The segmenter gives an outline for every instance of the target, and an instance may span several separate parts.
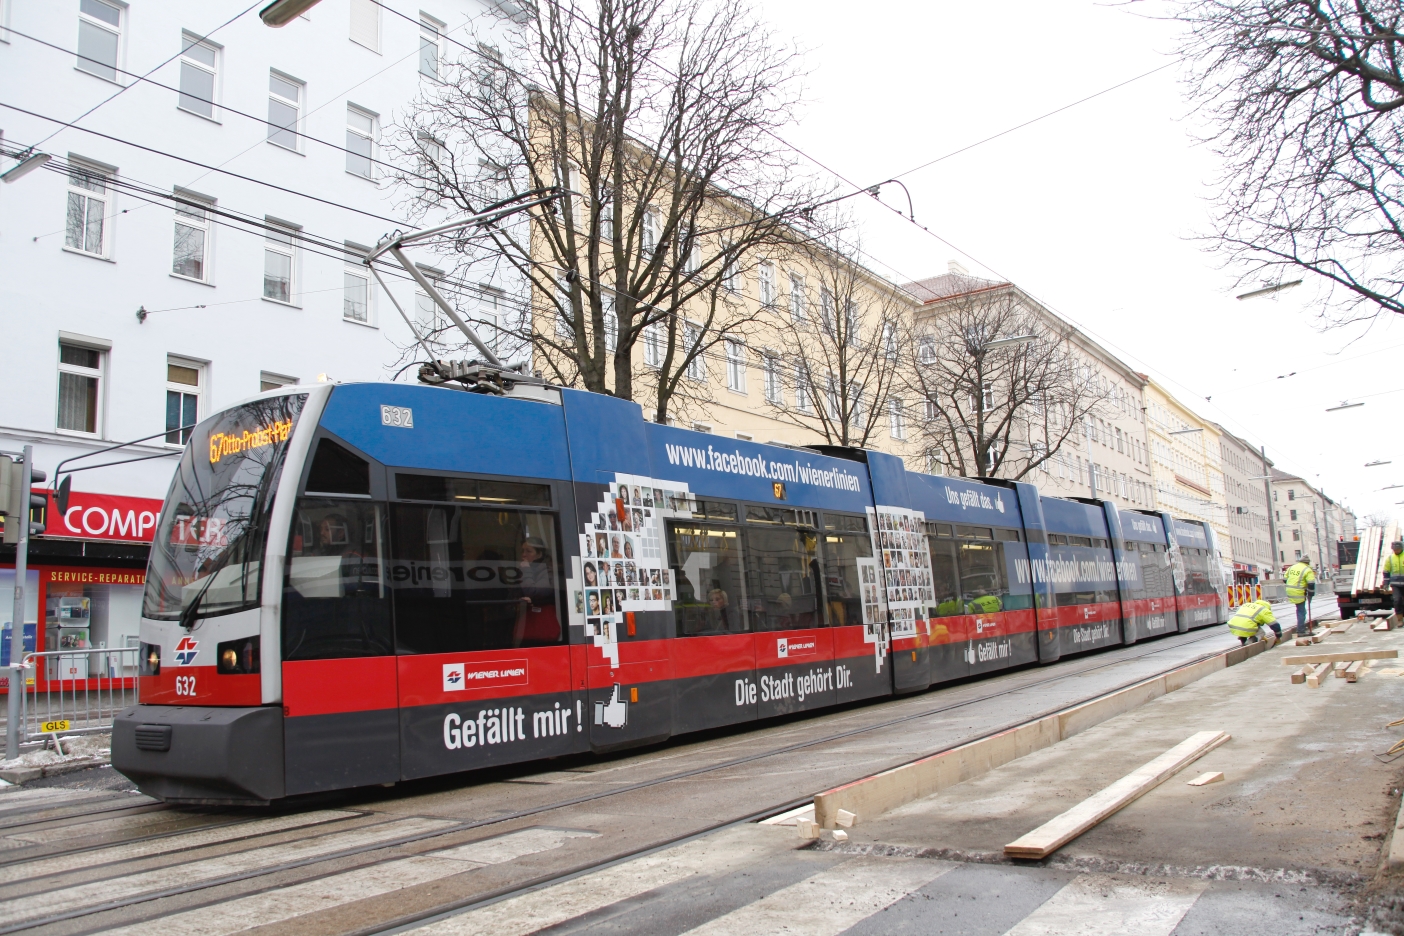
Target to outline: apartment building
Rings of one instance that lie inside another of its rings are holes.
[[[1216,423],[1215,427],[1219,449],[1219,463],[1223,478],[1229,544],[1236,582],[1250,582],[1272,578],[1275,565],[1268,513],[1271,507],[1268,480],[1273,464],[1262,452]]]
[[[1210,524],[1220,539],[1221,559],[1230,563],[1230,530],[1227,519],[1228,508],[1221,466],[1217,427],[1183,404],[1155,380],[1148,377],[1145,392],[1148,441],[1151,449],[1153,481],[1159,508],[1177,516],[1200,520]]]
[[[1304,557],[1309,557],[1317,571],[1331,572],[1339,569],[1336,543],[1343,539],[1350,540],[1357,536],[1357,522],[1353,512],[1330,498],[1300,476],[1272,470],[1273,507],[1278,536],[1278,562],[1284,567]]]
[[[1042,427],[1029,427],[1013,442],[1041,455],[1055,446],[1054,454],[1023,478],[1054,496],[1095,496],[1110,499],[1127,508],[1153,508],[1155,504],[1149,452],[1146,440],[1143,395],[1146,380],[1100,345],[1013,284],[973,277],[954,260],[944,274],[904,285],[904,289],[918,299],[917,326],[940,330],[953,308],[977,295],[994,304],[1011,299],[1034,317],[1044,331],[1062,337],[1070,351],[1070,363],[1089,396],[1100,400],[1072,429],[1058,423],[1055,437],[1065,439],[1059,447]],[[941,470],[945,467],[938,462],[913,466],[920,470]],[[1030,408],[1041,416],[1036,401]]]
[[[408,276],[390,277],[387,295],[358,261],[365,248],[396,227],[410,229],[387,182],[381,147],[396,115],[466,38],[465,23],[497,23],[499,5],[467,0],[430,0],[416,7],[390,0],[326,0],[282,29],[267,28],[244,3],[161,0],[82,0],[76,3],[6,3],[0,6],[0,68],[11,109],[0,112],[0,169],[31,146],[52,157],[46,165],[0,187],[7,249],[0,253],[0,293],[8,365],[0,376],[0,450],[34,446],[36,465],[51,475],[61,462],[135,440],[133,445],[69,467],[142,459],[73,474],[73,499],[65,516],[47,516],[47,533],[30,544],[30,621],[64,598],[87,599],[93,615],[92,641],[117,647],[134,634],[148,542],[188,427],[206,415],[270,387],[325,380],[388,380],[402,367],[414,338],[390,299],[413,314],[428,307]],[[472,318],[494,315],[494,305],[470,296],[463,311]],[[8,609],[6,575],[0,570],[0,605]]]

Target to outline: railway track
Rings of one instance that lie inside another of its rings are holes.
[[[994,733],[1203,658],[1226,647],[1225,635],[1216,628],[908,697],[677,742],[652,751],[627,753],[564,771],[554,768],[485,784],[390,793],[368,805],[355,803],[357,796],[319,797],[269,812],[186,810],[148,801],[128,806],[121,796],[97,795],[57,804],[53,796],[39,797],[28,821],[22,804],[5,810],[7,795],[0,797],[0,881],[0,935],[19,932],[80,934],[120,927],[322,881],[420,862],[485,840],[481,830],[514,834],[549,819],[552,828],[600,824],[598,817],[621,804],[679,803],[678,814],[656,828],[611,833],[586,856],[556,845],[545,868],[498,865],[459,895],[437,895],[407,911],[384,913],[354,926],[331,924],[307,932],[384,933],[518,894],[799,805],[824,787]],[[689,799],[705,802],[715,814],[707,820],[687,819]],[[757,798],[747,803],[726,794],[737,779]],[[555,788],[575,783],[598,787],[562,797]],[[484,815],[486,809],[534,796],[538,801]],[[828,761],[843,762],[821,770],[802,767]],[[719,787],[722,795],[698,795],[709,787]]]

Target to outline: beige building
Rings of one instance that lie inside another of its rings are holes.
[[[1219,428],[1184,405],[1157,382],[1147,376],[1145,393],[1148,441],[1151,449],[1153,481],[1159,508],[1175,516],[1207,522],[1213,527],[1220,540],[1221,560],[1231,564],[1231,531],[1228,522],[1228,504],[1220,458]]]
[[[917,313],[918,331],[928,323],[931,328],[941,328],[942,313],[974,294],[1008,294],[1052,333],[1065,336],[1080,379],[1086,382],[1101,401],[1072,431],[1053,455],[1022,478],[1052,496],[1090,496],[1093,492],[1126,508],[1153,508],[1155,504],[1143,405],[1144,379],[1093,340],[1014,285],[970,276],[958,263],[950,263],[948,273],[904,285],[904,289],[920,301]],[[1043,453],[1051,447],[1046,434],[1033,427],[1016,443]],[[914,455],[910,468],[941,473],[946,466]]]
[[[1270,507],[1267,478],[1273,463],[1250,444],[1214,423],[1218,435],[1219,463],[1223,478],[1230,552],[1236,581],[1274,578],[1274,553],[1268,515]]]
[[[1334,572],[1339,569],[1336,543],[1343,539],[1353,539],[1356,534],[1356,519],[1353,512],[1329,498],[1299,476],[1275,470],[1272,479],[1274,510],[1278,533],[1278,557],[1280,565],[1286,566],[1306,555],[1318,571]]]

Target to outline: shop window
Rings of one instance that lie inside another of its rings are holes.
[[[402,654],[469,652],[559,644],[565,640],[564,615],[559,608],[560,578],[555,516],[539,512],[444,505],[393,504],[391,508],[391,562],[388,576],[395,610],[397,650]]]
[[[122,649],[138,647],[143,585],[94,582],[48,581],[45,586],[44,650]],[[76,654],[49,660],[48,679],[65,679],[137,676],[137,653],[105,655]],[[140,579],[137,572],[131,578]]]
[[[306,498],[300,500],[293,519],[284,586],[282,635],[284,660],[387,656],[394,653],[388,585],[382,560],[384,537],[384,507],[378,504]]]
[[[674,606],[679,636],[690,636],[746,632],[750,625],[742,611],[746,601],[742,581],[742,555],[739,531],[733,528],[694,522],[668,523],[668,551],[678,596]]]

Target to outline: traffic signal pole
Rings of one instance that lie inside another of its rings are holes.
[[[7,532],[11,524],[15,525],[17,534],[14,538],[16,550],[7,709],[6,759],[11,760],[19,757],[22,732],[22,705],[25,685],[23,661],[26,606],[27,549],[30,537],[31,488],[34,480],[43,480],[33,471],[33,446],[24,446],[21,463],[12,467],[18,469],[17,477],[12,470],[13,484],[6,519]]]

